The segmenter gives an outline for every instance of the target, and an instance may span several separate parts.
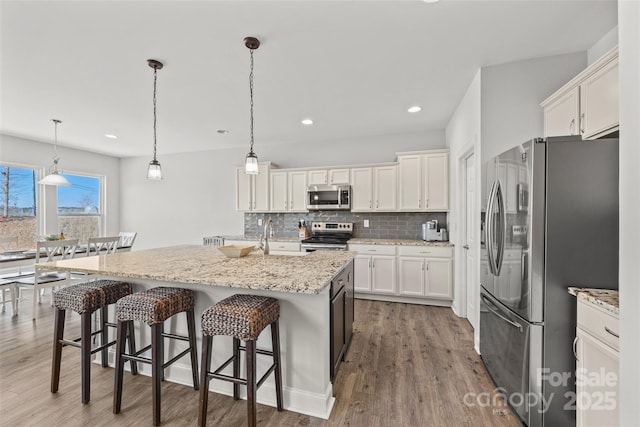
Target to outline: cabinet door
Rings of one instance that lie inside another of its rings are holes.
[[[326,184],[327,184],[327,170],[312,170],[308,172],[308,181],[309,185]]]
[[[240,167],[236,169],[236,211],[251,211],[253,207],[252,204],[252,197],[251,175],[245,174],[245,169]]]
[[[576,352],[577,357],[576,370],[576,423],[578,427],[597,427],[609,425],[614,426],[619,425],[618,396],[618,385],[619,371],[618,352],[579,327],[578,326]]]
[[[610,130],[617,127],[619,123],[618,94],[618,61],[616,59],[588,78],[580,85],[581,123],[581,131],[584,138],[598,137]]]
[[[444,259],[426,258],[426,277],[425,296],[433,298],[444,299],[453,299],[452,272],[452,260],[448,259]]]
[[[559,98],[551,104],[547,105],[544,109],[544,137],[553,136],[578,135],[579,129],[580,93],[578,86]]]
[[[425,193],[424,197],[425,201],[425,208],[430,211],[440,211],[449,209],[449,178],[448,165],[449,157],[448,153],[436,153],[424,155],[424,185]]]
[[[413,296],[424,296],[425,262],[423,257],[398,257],[399,294]]]
[[[287,185],[288,176],[287,172],[271,172],[270,177],[271,184],[270,201],[271,211],[281,212],[288,210],[288,183]]]
[[[371,277],[371,286],[372,292],[377,293],[396,294],[396,256],[373,256],[371,259],[372,270]]]
[[[371,257],[358,255],[354,260],[354,288],[356,292],[371,292]]]
[[[289,186],[289,193],[288,198],[290,211],[299,212],[306,211],[306,201],[307,179],[307,173],[304,171],[297,171],[295,172],[289,172],[288,180]]]
[[[270,182],[269,175],[270,167],[267,165],[259,165],[259,175],[253,175],[253,211],[264,212],[269,211],[269,194]]]
[[[399,179],[398,186],[398,206],[400,210],[419,210],[423,208],[422,175],[422,164],[423,160],[421,155],[408,155],[406,156],[398,156],[398,175]]]
[[[392,211],[396,210],[397,180],[397,166],[392,166],[378,167],[374,168],[374,204],[375,202],[374,210],[383,211]]]
[[[351,170],[352,203],[352,211],[372,211],[372,168],[356,168]]]
[[[332,185],[337,184],[350,184],[350,176],[349,178],[350,173],[349,169],[333,169],[328,171],[328,183]]]

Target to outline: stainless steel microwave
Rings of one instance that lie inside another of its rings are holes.
[[[351,186],[348,184],[338,184],[334,185],[312,185],[307,188],[307,204],[306,208],[309,210],[350,210],[351,204]]]

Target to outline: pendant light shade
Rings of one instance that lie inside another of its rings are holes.
[[[54,122],[54,152],[53,163],[49,170],[49,174],[39,181],[40,184],[47,185],[54,185],[71,186],[70,182],[59,173],[62,173],[58,169],[59,158],[57,154],[57,126],[62,122],[56,119],[52,119],[52,122]]]
[[[245,45],[250,51],[250,71],[249,78],[250,100],[250,150],[246,157],[245,164],[245,173],[251,175],[256,175],[259,173],[258,158],[253,150],[254,142],[254,120],[253,83],[253,73],[254,63],[253,56],[254,50],[260,46],[260,41],[253,37],[246,37],[244,40]]]
[[[157,70],[162,69],[164,64],[154,59],[148,59],[147,61],[149,66],[154,69],[153,96],[153,158],[148,167],[147,178],[153,180],[162,180],[162,173],[161,166],[157,159],[157,155],[156,151],[157,143],[156,108]]]

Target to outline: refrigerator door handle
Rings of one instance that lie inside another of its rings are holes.
[[[495,276],[497,276],[497,272],[495,268],[495,260],[493,256],[493,231],[493,207],[496,194],[496,186],[499,184],[496,180],[492,185],[488,199],[487,205],[485,222],[486,226],[486,248],[488,257],[488,261],[490,272]]]
[[[487,307],[487,309],[495,315],[519,330],[522,334],[523,330],[523,326],[509,319],[498,312],[499,309],[485,296],[481,295],[482,300],[486,303]]]
[[[497,259],[495,260],[495,264],[496,276],[500,275],[502,264],[503,262],[506,237],[506,216],[504,196],[501,186],[499,181],[497,181],[496,192],[496,197],[498,202],[499,214],[499,229],[498,248]]]

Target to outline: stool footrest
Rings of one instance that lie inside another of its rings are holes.
[[[207,373],[207,375],[209,378],[221,380],[238,384],[242,385],[246,385],[247,384],[247,380],[242,378],[237,378],[227,375],[223,374]]]
[[[270,356],[273,356],[273,352],[269,350],[260,349],[256,348],[256,353],[258,354]],[[246,351],[246,346],[240,345],[239,348],[239,350],[244,351]]]

